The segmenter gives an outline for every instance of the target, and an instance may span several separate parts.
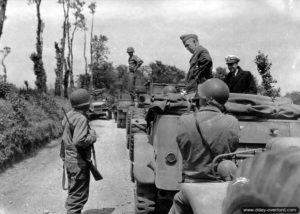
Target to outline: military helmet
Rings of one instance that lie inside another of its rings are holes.
[[[162,91],[164,93],[162,94],[173,93],[177,93],[177,90],[175,86],[165,86]]]
[[[71,93],[69,97],[70,99],[71,104],[73,108],[80,108],[86,106],[90,104],[90,96],[89,92],[85,89],[77,89]]]
[[[217,171],[220,176],[224,179],[227,180],[231,180],[234,175],[235,175],[237,168],[236,164],[233,162],[229,160],[224,160],[222,161],[218,164]]]
[[[198,89],[198,93],[200,98],[207,99],[207,100],[212,99],[219,103],[219,104],[224,105],[227,101],[229,97],[229,89],[226,83],[223,81],[217,78],[211,78],[213,79],[209,79],[202,84],[199,84]]]
[[[127,49],[127,53],[133,53],[134,52],[134,48],[132,47],[128,47]]]

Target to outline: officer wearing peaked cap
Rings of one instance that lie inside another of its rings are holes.
[[[228,74],[225,80],[225,81],[228,86],[231,93],[239,93],[256,94],[257,92],[257,87],[253,76],[250,71],[246,71],[241,68],[238,64],[240,60],[238,56],[232,55],[228,55],[225,59],[228,68],[230,72]]]
[[[202,46],[199,44],[197,35],[193,34],[185,34],[179,37],[182,41],[187,50],[192,54],[192,56],[189,62],[190,63],[190,67],[186,77],[187,91],[188,92],[193,92],[197,91],[197,85],[204,82],[204,81],[213,77],[212,72],[212,59],[207,49]]]

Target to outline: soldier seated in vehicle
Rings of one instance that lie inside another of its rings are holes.
[[[221,80],[213,78],[206,81],[202,84],[198,86],[198,91],[200,99],[200,108],[199,112],[192,114],[186,114],[181,116],[178,123],[177,141],[183,160],[183,182],[186,183],[211,182],[216,182],[216,178],[213,174],[211,165],[214,158],[218,155],[235,151],[239,140],[239,124],[237,119],[231,115],[227,115],[224,113],[225,109],[224,105],[227,101],[229,97],[229,90],[227,85]],[[181,191],[175,195],[171,209],[168,214],[188,213],[192,213],[191,209],[185,196],[184,196]]]

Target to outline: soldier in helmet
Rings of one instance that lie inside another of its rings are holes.
[[[129,75],[130,79],[129,84],[129,90],[132,94],[134,92],[135,88],[136,73],[139,67],[143,64],[143,60],[138,57],[132,53],[134,53],[134,48],[132,47],[128,47],[127,50],[127,52],[129,56],[128,62],[129,64]]]
[[[217,155],[232,152],[236,150],[239,139],[239,127],[238,120],[234,117],[224,113],[225,108],[224,105],[227,101],[229,96],[229,90],[226,84],[221,80],[216,78],[212,78],[199,85],[198,89],[201,105],[199,112],[191,114],[182,115],[179,120],[176,140],[182,155],[183,163],[183,182],[188,183],[207,182],[211,182],[216,180],[211,169],[211,165],[213,160]],[[172,209],[171,207],[169,214],[188,213],[192,213],[190,208],[184,195],[180,191],[174,196]]]
[[[197,85],[204,82],[204,81],[213,77],[212,73],[212,69],[213,63],[210,54],[207,49],[200,45],[198,39],[197,35],[193,34],[186,34],[179,37],[182,41],[187,50],[192,54],[192,56],[189,62],[190,63],[190,67],[186,77],[187,91],[188,92],[196,92],[197,90]]]
[[[244,71],[238,64],[240,60],[238,56],[232,55],[228,55],[225,59],[227,66],[229,70],[230,71],[225,79],[225,81],[229,88],[230,92],[235,93],[257,94],[257,87],[253,76],[250,71]]]
[[[64,162],[64,165],[66,169],[68,180],[68,196],[65,204],[68,214],[80,213],[88,199],[89,193],[90,171],[88,161],[91,161],[91,145],[96,142],[96,132],[90,128],[86,115],[86,113],[89,109],[90,103],[90,95],[86,89],[79,89],[70,94],[70,101],[73,109],[67,113],[68,121],[65,115],[63,119],[62,124],[64,128],[62,138],[64,150],[61,156]]]

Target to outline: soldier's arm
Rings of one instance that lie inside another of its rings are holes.
[[[137,64],[135,68],[136,71],[143,63],[143,60],[138,57],[136,57],[136,60]]]
[[[91,146],[95,141],[96,143],[96,135],[94,132],[90,132],[90,131],[87,118],[82,117],[80,118],[79,118],[74,129],[73,136],[73,143],[74,143],[76,147],[80,147],[85,148]]]
[[[182,156],[183,160],[187,160],[189,151],[190,143],[189,136],[188,138],[188,133],[186,131],[182,121],[180,120],[179,119],[178,124],[177,134],[176,141],[177,143]]]

